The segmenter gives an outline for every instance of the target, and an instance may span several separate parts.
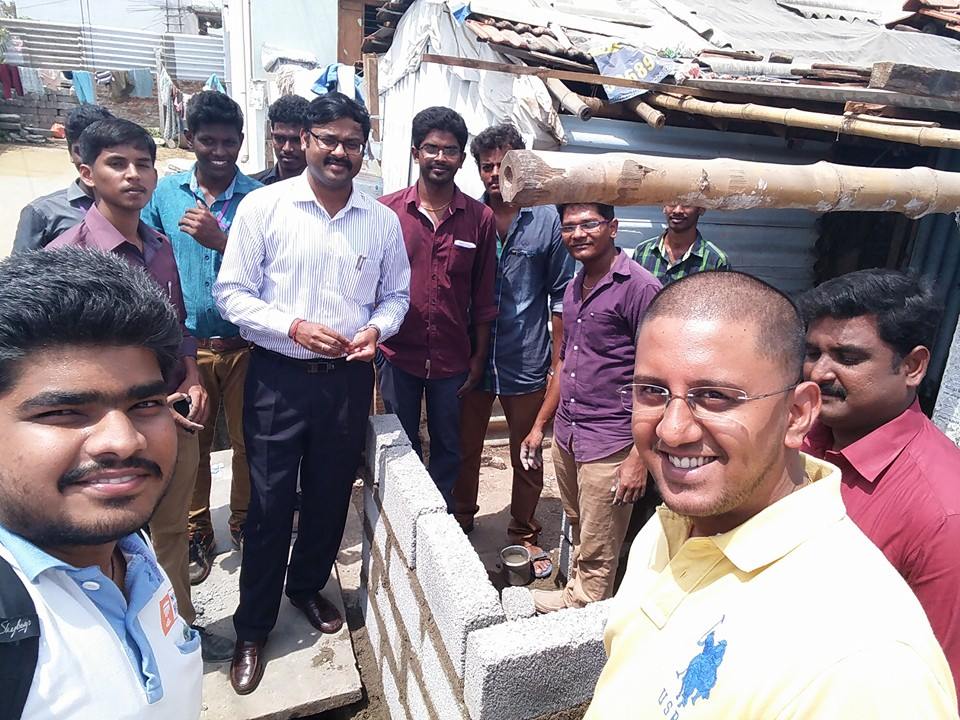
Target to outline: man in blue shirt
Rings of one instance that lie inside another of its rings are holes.
[[[487,365],[482,387],[464,394],[461,404],[461,445],[463,460],[454,493],[454,513],[464,530],[471,531],[476,513],[482,448],[494,401],[499,397],[509,428],[513,480],[509,536],[512,543],[527,546],[534,560],[534,571],[537,577],[548,577],[552,571],[552,562],[537,544],[541,527],[534,516],[543,486],[542,466],[525,468],[520,457],[521,444],[532,429],[553,373],[551,364],[558,362],[562,331],[561,313],[564,291],[574,272],[574,262],[561,241],[559,216],[553,205],[524,208],[505,202],[500,194],[499,175],[500,162],[509,149],[524,149],[523,139],[512,125],[504,124],[487,128],[474,139],[470,147],[486,190],[483,200],[494,211],[498,236],[498,266],[495,295],[499,315],[492,324]]]
[[[26,677],[32,677],[20,714],[15,682],[7,686],[3,716],[73,720],[96,717],[129,720],[197,719],[200,713],[202,670],[199,635],[179,616],[173,587],[138,529],[146,525],[170,483],[177,452],[177,432],[170,404],[184,394],[167,395],[167,385],[179,358],[182,333],[176,312],[146,272],[114,254],[61,248],[44,253],[17,254],[0,263],[0,557],[16,576],[2,589],[7,596],[19,581],[35,606],[36,616],[5,617],[5,632],[27,631],[39,619],[36,657],[21,656]],[[20,652],[16,646],[4,645],[4,658]]]
[[[180,275],[187,315],[186,325],[198,342],[197,360],[203,385],[208,394],[209,420],[200,434],[200,459],[190,514],[190,582],[197,585],[209,576],[215,545],[209,507],[211,479],[210,454],[218,411],[223,406],[233,453],[229,527],[233,546],[239,550],[249,500],[250,484],[242,427],[243,388],[249,356],[249,344],[240,337],[238,328],[222,318],[214,303],[212,288],[218,274],[230,228],[238,206],[247,194],[262,186],[239,171],[236,164],[243,138],[243,118],[239,105],[226,95],[215,91],[202,91],[191,98],[186,107],[186,136],[198,158],[192,170],[163,178],[143,213],[143,220],[171,239]]]

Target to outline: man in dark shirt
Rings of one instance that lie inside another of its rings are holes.
[[[460,398],[481,382],[486,364],[491,324],[497,313],[494,297],[496,274],[496,225],[491,208],[462,194],[453,180],[463,163],[468,133],[463,118],[448,107],[428,107],[413,118],[413,158],[421,168],[419,182],[408,188],[383,197],[380,201],[398,213],[411,270],[409,310],[398,333],[382,345],[377,364],[381,392],[387,412],[396,413],[416,452],[421,453],[419,434],[421,402],[425,394],[430,445],[429,473],[452,510],[452,493],[461,465]]]
[[[22,209],[13,244],[13,252],[43,248],[61,234],[78,223],[93,204],[93,191],[78,178],[67,187],[51,194],[35,199]],[[93,123],[113,116],[104,108],[97,105],[82,105],[69,113],[65,127],[66,139],[71,160],[79,172],[81,161],[79,154],[79,138],[84,129]]]
[[[301,141],[301,134],[309,104],[306,99],[296,95],[284,95],[277,100],[269,107],[268,116],[271,127],[271,135],[276,162],[272,167],[251,176],[266,186],[301,174],[306,167],[305,151]]]

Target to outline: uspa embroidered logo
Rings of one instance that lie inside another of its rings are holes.
[[[698,699],[708,700],[717,680],[718,669],[724,657],[727,644],[726,640],[716,640],[715,633],[724,620],[725,615],[704,635],[697,642],[697,646],[703,649],[691,659],[685,670],[676,672],[676,676],[680,681],[679,691],[672,697],[673,693],[665,688],[660,692],[659,703],[665,716],[671,720],[678,720],[681,716],[680,708],[695,705]]]

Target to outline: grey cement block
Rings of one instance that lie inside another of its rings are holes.
[[[433,514],[446,514],[446,504],[417,455],[411,448],[401,450],[391,449],[387,454],[380,489],[382,512],[386,517],[395,540],[409,568],[414,569],[417,563],[417,521],[421,516]]]
[[[365,453],[367,466],[374,476],[375,480],[381,480],[383,469],[383,454],[387,449],[395,447],[410,447],[411,444],[396,415],[386,414],[384,415],[374,415],[369,418]]]
[[[372,568],[371,550],[375,546],[380,554],[380,558],[386,558],[386,550],[388,533],[375,497],[375,490],[369,485],[365,484],[363,490],[363,533],[361,575],[361,582],[365,583],[370,579]]]
[[[516,586],[509,586],[503,589],[501,596],[501,603],[508,620],[514,620],[532,617],[536,614],[536,608],[532,594],[528,588]]]
[[[468,720],[468,715],[463,701],[462,686],[459,678],[451,676],[449,670],[445,670],[440,654],[440,650],[435,644],[432,638],[426,637],[418,656],[427,695],[430,699],[436,711],[438,717],[442,720]]]
[[[387,574],[390,592],[394,609],[397,614],[410,641],[410,651],[417,655],[424,635],[424,621],[422,603],[418,597],[419,593],[414,586],[415,579],[412,573],[402,561],[397,551],[392,551],[391,558]]]
[[[426,695],[412,667],[408,665],[406,670],[404,692],[405,698],[410,716],[418,720],[434,720],[434,718],[439,718],[439,720],[446,720],[446,716],[432,714],[428,707],[426,699]]]
[[[579,609],[571,609],[493,626],[470,633],[468,640],[464,686],[464,699],[472,720],[528,720],[576,706],[590,699],[606,659],[602,639],[611,601],[604,601]]]
[[[497,593],[490,582],[485,567],[457,523],[451,515],[437,513],[421,515],[417,522],[418,556],[416,575],[456,674],[462,678],[467,635],[471,632],[507,620]]]
[[[404,707],[401,701],[397,680],[393,675],[388,666],[383,665],[382,670],[381,679],[383,690],[383,695],[389,711],[391,720],[419,720],[421,719],[411,717]]]

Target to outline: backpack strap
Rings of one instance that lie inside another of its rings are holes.
[[[0,556],[0,685],[4,690],[4,697],[0,705],[0,720],[20,720],[29,694],[38,660],[40,632],[40,625],[34,602],[23,582],[6,559]]]

